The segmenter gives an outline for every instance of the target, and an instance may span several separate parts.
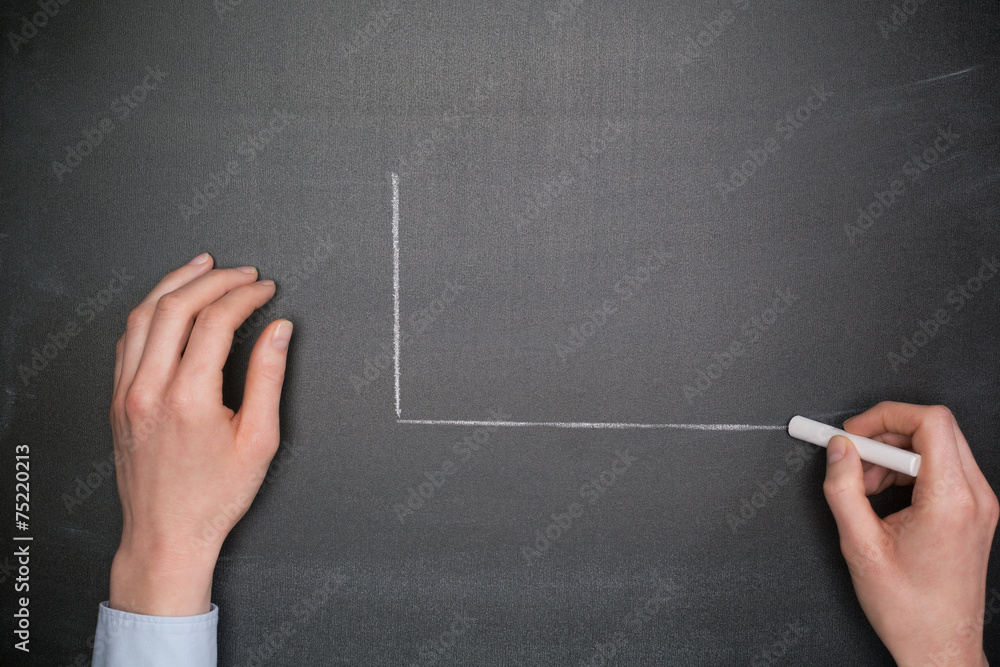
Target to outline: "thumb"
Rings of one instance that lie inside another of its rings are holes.
[[[830,441],[827,448],[827,470],[823,488],[824,494],[836,521],[841,540],[841,547],[845,557],[856,548],[862,548],[866,553],[870,553],[873,546],[879,544],[879,538],[883,530],[881,521],[874,511],[865,493],[862,463],[859,455],[851,440],[842,436],[835,436]]]
[[[272,455],[277,448],[280,438],[278,411],[286,364],[288,346],[293,326],[290,321],[282,319],[271,323],[261,334],[251,353],[242,404],[237,415],[240,439],[251,446],[263,446]]]

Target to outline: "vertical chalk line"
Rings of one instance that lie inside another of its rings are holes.
[[[401,417],[401,400],[400,377],[401,353],[400,294],[400,239],[399,234],[400,212],[400,199],[399,176],[395,173],[391,173],[392,185],[392,224],[394,263],[393,270],[394,314],[394,362],[395,384],[395,407],[397,418]]]

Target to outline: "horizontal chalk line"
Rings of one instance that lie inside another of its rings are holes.
[[[739,424],[657,424],[623,423],[573,422],[492,421],[488,420],[455,420],[433,419],[396,419],[398,424],[431,425],[484,426],[530,427],[530,426],[561,428],[614,429],[673,429],[715,431],[768,431],[787,430],[787,424],[779,425]]]

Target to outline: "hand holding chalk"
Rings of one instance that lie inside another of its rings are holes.
[[[951,412],[942,406],[929,407],[885,402],[845,422],[846,435],[829,442],[824,493],[837,524],[841,547],[860,603],[871,624],[899,665],[951,664],[972,665],[987,664],[982,646],[986,577],[989,555],[1000,508]],[[865,471],[859,454],[866,441],[889,447],[870,438],[878,437],[901,447],[896,452],[913,454],[902,448],[911,447],[923,460],[916,478],[874,466]],[[906,485],[913,483],[912,505],[881,520],[866,497],[894,484]],[[1000,595],[995,595],[990,602],[996,608]]]
[[[915,477],[918,473],[921,462],[921,455],[838,429],[832,426],[811,420],[801,416],[794,416],[787,427],[790,436],[825,448],[833,436],[841,435],[852,441],[862,460]]]

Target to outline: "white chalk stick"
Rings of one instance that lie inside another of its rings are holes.
[[[911,451],[898,448],[871,439],[848,433],[840,429],[800,416],[794,416],[787,427],[790,436],[826,448],[830,439],[836,435],[844,436],[852,441],[862,460],[915,477],[918,473],[921,462],[921,456]]]

